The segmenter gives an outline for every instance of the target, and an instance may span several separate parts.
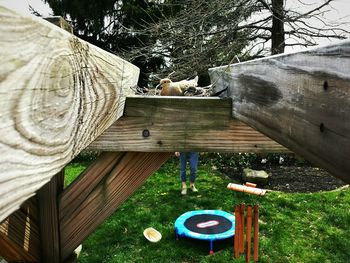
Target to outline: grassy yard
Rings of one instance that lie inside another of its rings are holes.
[[[249,204],[260,204],[260,239],[259,262],[318,262],[341,263],[350,262],[350,188],[339,191],[308,194],[286,194],[279,192],[268,193],[264,198],[231,191],[226,189],[227,184],[232,180],[209,168],[205,165],[200,165],[198,173],[198,184],[199,193],[190,193],[185,196],[181,196],[178,175],[178,162],[174,159],[169,161],[156,173],[106,221],[83,243],[83,250],[78,262],[85,263],[164,262],[246,262],[242,256],[238,261],[233,259],[232,242],[214,244],[214,249],[218,250],[214,255],[208,256],[209,243],[183,239],[176,241],[174,235],[174,222],[178,216],[187,211],[199,209],[219,209],[231,212],[236,204],[242,203]],[[142,234],[144,229],[151,226],[155,228],[162,233],[163,239],[157,243],[149,243]],[[71,164],[67,170],[67,178],[70,182],[84,168],[84,164]]]

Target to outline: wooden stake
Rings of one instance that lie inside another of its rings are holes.
[[[248,262],[250,261],[251,249],[251,236],[252,218],[252,207],[250,204],[247,208],[247,219],[246,236],[246,244],[247,242],[246,249],[246,262]]]
[[[258,239],[259,225],[258,220],[259,214],[259,210],[258,212],[259,207],[258,205],[254,205],[254,251],[253,258],[254,262],[257,262],[258,260]]]
[[[239,234],[240,240],[239,244],[240,246],[240,253],[244,253],[244,214],[245,206],[246,205],[242,204],[240,206],[240,236]]]
[[[237,258],[239,257],[239,243],[240,239],[239,235],[240,231],[240,207],[238,204],[235,208],[235,228],[234,245],[234,257]]]

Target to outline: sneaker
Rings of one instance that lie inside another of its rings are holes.
[[[187,193],[187,188],[182,188],[181,194],[184,195],[188,194]]]
[[[193,192],[198,192],[198,189],[193,185],[192,184],[191,189]]]

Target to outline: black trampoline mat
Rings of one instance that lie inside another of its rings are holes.
[[[210,214],[202,214],[200,215],[196,215],[192,216],[185,220],[184,225],[190,231],[202,234],[218,234],[223,233],[231,229],[232,227],[232,222],[226,218],[222,216]]]

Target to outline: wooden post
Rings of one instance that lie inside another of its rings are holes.
[[[59,224],[58,203],[57,198],[59,193],[61,193],[63,189],[62,181],[64,180],[64,170],[63,170],[52,178],[49,183],[48,183],[38,191],[39,218],[40,222],[41,251],[41,262],[59,263],[61,262],[60,257],[60,241]]]
[[[250,262],[251,250],[251,236],[252,218],[252,207],[253,206],[249,205],[247,207],[247,218],[246,235],[246,262]]]
[[[244,245],[245,247],[244,238],[244,231],[245,233],[244,224],[244,218],[245,204],[241,204],[240,207],[240,230],[241,228],[240,235],[240,243],[239,241],[240,247],[240,252],[241,254],[245,252]]]
[[[240,208],[238,204],[235,208],[235,228],[234,245],[234,256],[235,258],[239,258],[239,245],[240,237],[239,239],[240,227]]]
[[[259,207],[258,205],[254,205],[254,249],[253,258],[254,262],[257,262],[258,260],[258,250],[259,244],[258,246],[259,240],[258,241],[259,232],[259,224],[258,220],[259,216],[259,210],[258,212]]]

